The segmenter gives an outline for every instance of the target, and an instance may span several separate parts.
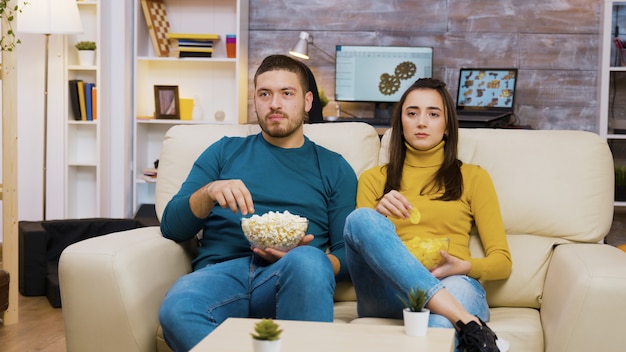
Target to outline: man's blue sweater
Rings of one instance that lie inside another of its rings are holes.
[[[161,229],[165,237],[180,242],[189,240],[201,230],[203,234],[197,256],[193,262],[193,270],[212,264],[235,258],[252,255],[249,244],[242,231],[240,221],[242,215],[216,205],[206,219],[197,219],[190,210],[189,197],[199,189],[214,180],[241,179],[251,193],[256,214],[261,215],[270,211],[285,211],[305,217],[309,220],[308,234],[313,234],[315,238],[310,245],[326,250],[338,258],[341,264],[337,281],[348,280],[343,237],[343,230],[346,216],[355,208],[357,181],[354,171],[341,155],[317,145],[305,137],[305,143],[301,148],[285,149],[270,145],[261,134],[247,137],[225,137],[207,148],[196,161],[190,173],[179,191],[166,206],[161,221]]]

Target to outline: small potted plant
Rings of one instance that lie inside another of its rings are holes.
[[[280,352],[280,336],[283,330],[280,329],[278,324],[277,324],[271,319],[263,319],[255,324],[255,332],[250,334],[253,338],[253,348],[255,352]]]
[[[412,336],[425,336],[427,331],[429,316],[430,312],[425,306],[427,296],[425,291],[421,290],[417,287],[409,291],[406,298],[399,297],[405,306],[403,314],[405,329],[406,334]]]
[[[90,66],[94,64],[96,45],[95,41],[80,41],[75,44],[75,48],[78,50],[79,64],[82,66]]]

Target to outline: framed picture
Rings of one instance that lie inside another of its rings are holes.
[[[180,119],[180,107],[178,86],[170,86],[154,85],[155,105],[155,117],[158,119]]]

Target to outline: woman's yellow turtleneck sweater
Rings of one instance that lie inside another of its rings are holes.
[[[414,208],[420,211],[422,220],[417,224],[413,224],[407,219],[390,218],[396,228],[397,234],[405,243],[416,236],[427,238],[446,237],[450,238],[449,253],[454,256],[471,262],[472,266],[469,276],[483,281],[505,279],[510,275],[512,264],[495,188],[488,173],[477,165],[463,164],[461,168],[463,179],[463,193],[460,199],[453,201],[445,201],[431,200],[442,194],[420,196],[420,191],[439,168],[443,161],[445,141],[426,151],[416,150],[406,143],[407,151],[403,171],[400,193],[404,195]],[[357,195],[357,207],[375,208],[383,194],[386,177],[386,167],[378,166],[364,172],[359,179]],[[475,222],[485,253],[485,258],[472,258],[469,249],[469,233]]]

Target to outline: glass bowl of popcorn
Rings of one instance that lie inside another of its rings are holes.
[[[408,249],[428,270],[432,270],[443,262],[443,258],[440,252],[443,250],[447,252],[449,247],[449,238],[422,238],[416,237],[404,243]]]
[[[292,214],[287,211],[279,212],[271,211],[262,215],[256,214],[246,218],[241,218],[241,223],[242,229],[246,237],[252,246],[260,249],[273,248],[283,251],[287,251],[295,247],[305,235],[308,227],[308,219],[298,215]]]

